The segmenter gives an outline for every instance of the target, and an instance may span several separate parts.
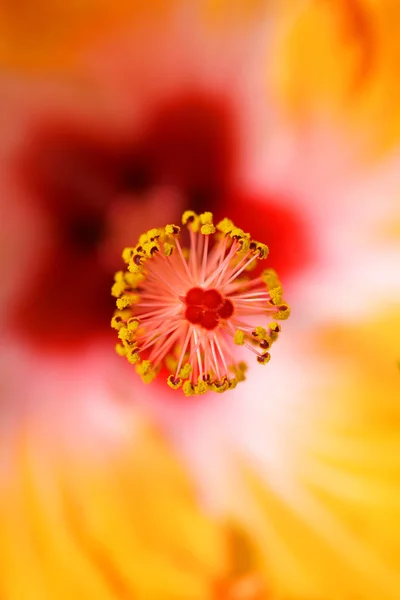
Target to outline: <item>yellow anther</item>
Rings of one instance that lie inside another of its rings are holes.
[[[170,235],[176,235],[180,233],[180,227],[176,225],[172,224],[168,224],[165,228],[165,234]]]
[[[226,392],[229,388],[229,384],[228,383],[223,386],[219,387],[215,387],[214,385],[213,391],[214,391],[221,394],[222,393]]]
[[[182,216],[182,224],[186,225],[189,222],[194,222],[192,221],[198,218],[198,216],[194,211],[188,210],[184,212]]]
[[[257,362],[260,364],[265,365],[269,362],[271,357],[269,353],[267,352],[262,355],[257,357]]]
[[[156,228],[151,228],[153,229],[148,230],[146,234],[147,240],[148,241],[150,242],[155,240],[159,238],[161,234],[161,230]]]
[[[220,381],[215,381],[211,383],[211,389],[216,392],[218,393],[222,393],[228,390],[229,388],[229,380],[225,377]]]
[[[272,289],[281,285],[276,272],[275,271],[275,270],[269,268],[269,269],[264,270],[261,275],[262,278],[268,290]]]
[[[268,328],[271,332],[278,333],[281,331],[281,327],[278,323],[274,322],[270,322],[268,325]]]
[[[144,279],[144,277],[141,273],[135,274],[129,272],[125,272],[124,275],[124,279],[126,283],[126,285],[132,288],[136,288]]]
[[[267,337],[267,332],[263,327],[259,326],[257,326],[254,331],[254,336],[259,339],[266,339]]]
[[[136,274],[139,273],[143,270],[142,267],[146,260],[147,260],[147,255],[143,254],[143,250],[144,244],[140,253],[137,252],[133,255],[131,260],[128,265],[128,270],[132,273]],[[146,244],[148,243],[147,241]]]
[[[244,343],[245,334],[244,333],[242,330],[236,330],[234,336],[234,343],[238,345],[243,345]]]
[[[131,342],[133,338],[133,332],[128,330],[128,328],[124,327],[123,327],[119,330],[118,334],[118,338],[123,342]]]
[[[139,362],[140,358],[139,352],[138,348],[134,347],[135,348],[127,349],[127,351],[126,358],[130,364],[135,364]]]
[[[282,301],[282,289],[281,285],[276,287],[269,290],[270,297],[272,304],[277,305],[281,303]]]
[[[180,377],[183,379],[187,379],[191,373],[192,372],[192,368],[190,364],[188,363],[187,363],[180,369],[179,373],[179,377]]]
[[[120,315],[116,315],[112,317],[111,322],[111,327],[117,330],[118,330],[125,326],[124,322],[121,316]]]
[[[276,308],[278,308],[278,312],[274,313],[274,315],[275,319],[280,320],[285,320],[289,318],[290,314],[290,308],[288,304],[284,303],[282,303]]]
[[[120,298],[117,299],[116,304],[118,309],[123,310],[123,309],[131,306],[131,296],[130,296],[125,295]]]
[[[248,233],[246,233],[241,229],[237,227],[233,227],[231,231],[229,233],[232,238],[239,239],[245,238],[249,239],[250,237]]]
[[[174,247],[172,244],[165,242],[164,241],[163,252],[165,256],[170,256],[172,253],[174,249]]]
[[[124,283],[125,281],[125,274],[121,269],[120,271],[116,272],[114,276],[114,281],[117,282]]]
[[[245,254],[249,251],[250,247],[250,241],[249,237],[241,237],[239,240],[239,248],[238,253],[241,254]],[[250,265],[251,267],[253,263],[250,263]]]
[[[201,224],[199,216],[193,211],[188,210],[190,211],[185,211],[182,216],[182,224],[186,225],[190,229],[194,232],[198,232]]]
[[[130,332],[134,332],[138,329],[140,322],[138,318],[134,317],[131,318],[127,320],[127,328]]]
[[[152,367],[152,363],[148,360],[143,360],[138,366],[137,364],[136,371],[141,375],[148,375],[151,371]]]
[[[234,374],[237,381],[238,382],[244,381],[246,379],[245,374],[248,368],[246,363],[243,361],[241,361],[237,364],[235,364],[230,367],[231,370]]]
[[[201,223],[204,225],[213,223],[213,214],[210,212],[205,212],[200,215],[200,217]]]
[[[201,226],[201,230],[200,230],[203,235],[209,235],[214,234],[216,230],[213,224],[205,224]]]
[[[148,241],[148,232],[141,234],[139,238],[138,244],[135,249],[140,248],[142,245]]]
[[[125,348],[122,344],[118,344],[115,346],[115,350],[118,355],[123,357],[126,356],[127,352],[126,346]]]
[[[138,264],[134,263],[135,262],[130,262],[128,266],[128,268],[129,272],[135,275],[137,275],[141,274],[143,270],[143,266],[142,263]]]
[[[237,386],[238,380],[236,378],[232,378],[230,379],[229,380],[229,389],[233,389]]]
[[[160,244],[156,241],[147,241],[143,246],[144,251],[146,255],[148,258],[152,258],[156,252],[157,253],[160,249]]]
[[[135,252],[135,248],[133,247],[125,247],[122,253],[122,258],[124,261],[124,262],[128,264],[132,258]]]
[[[115,282],[112,287],[111,290],[112,297],[113,296],[119,298],[123,293],[124,292],[126,287],[124,283],[122,282]]]
[[[271,332],[270,334],[271,344],[277,340],[278,338],[278,334],[275,332]]]
[[[238,371],[235,375],[238,383],[239,382],[245,381],[246,377],[245,375],[245,371]]]
[[[255,244],[255,250],[258,254],[258,259],[263,259],[267,258],[269,253],[269,249],[267,245],[262,243],[253,241],[250,247],[252,247],[252,244]]]
[[[141,377],[142,381],[147,384],[151,383],[155,378],[157,375],[157,371],[150,371],[150,372],[146,374],[142,374]]]
[[[217,230],[223,232],[221,233],[227,234],[231,232],[234,228],[234,224],[233,223],[230,219],[226,218],[223,218],[216,226]]]
[[[207,382],[206,382],[199,378],[198,382],[194,387],[194,391],[196,395],[200,395],[205,394],[208,390],[209,388]]]
[[[191,382],[187,380],[188,381],[185,381],[182,388],[185,395],[187,396],[191,396],[195,394],[194,388]]]
[[[263,327],[256,327],[254,331],[253,332],[253,337],[260,343],[261,347],[267,349],[271,344],[272,339],[270,330],[266,331]]]
[[[139,294],[131,294],[129,295],[125,295],[118,299],[117,299],[116,303],[117,307],[119,310],[123,310],[123,309],[131,306],[140,302],[140,298]]]
[[[175,379],[173,375],[170,375],[167,379],[167,384],[173,389],[179,389],[182,385],[182,380],[179,378]]]

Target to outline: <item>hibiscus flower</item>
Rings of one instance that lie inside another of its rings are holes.
[[[227,17],[222,2],[215,3],[223,16],[190,7],[148,29],[130,29],[82,46],[67,77],[3,79],[8,116],[2,166],[7,192],[7,253],[3,253],[5,284],[3,291],[4,355],[2,369],[3,404],[6,408],[1,520],[7,535],[1,556],[5,597],[20,598],[38,590],[50,598],[77,595],[105,597],[256,599],[363,598],[398,598],[399,584],[394,557],[398,532],[387,525],[398,509],[390,482],[384,493],[368,471],[369,459],[379,447],[374,436],[382,406],[375,394],[369,398],[374,418],[366,421],[361,460],[351,460],[364,400],[364,344],[350,346],[354,363],[344,363],[332,344],[356,339],[357,321],[368,318],[398,298],[398,242],[384,236],[396,207],[397,161],[367,167],[355,154],[353,138],[328,117],[293,129],[270,87],[265,91],[266,72],[277,57],[267,52],[273,22],[254,10]],[[295,311],[262,376],[257,364],[249,368],[247,382],[221,397],[188,398],[137,382],[129,364],[114,355],[114,341],[106,339],[112,309],[109,289],[124,246],[133,245],[141,231],[176,221],[183,208],[214,211],[217,219],[227,215],[267,245]],[[151,431],[136,431],[136,412],[149,414],[169,436],[169,443],[157,440]],[[399,471],[384,449],[375,462],[394,481]],[[337,397],[348,399],[340,405],[341,429],[322,435],[336,425]],[[333,334],[325,346],[315,344],[330,322]],[[196,487],[193,495],[178,464],[182,462]],[[385,439],[388,421],[381,420],[379,440]],[[376,498],[372,512],[366,497]]]

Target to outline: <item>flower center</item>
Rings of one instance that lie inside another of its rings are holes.
[[[186,305],[185,317],[191,324],[199,325],[205,329],[212,330],[216,328],[219,324],[221,319],[229,319],[233,314],[234,310],[232,302],[228,298],[224,298],[218,290],[213,288],[205,290],[199,287],[193,287],[187,293],[184,300]]]

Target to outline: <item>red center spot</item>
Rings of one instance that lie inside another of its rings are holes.
[[[202,288],[198,287],[194,287],[189,290],[186,295],[185,300],[185,304],[189,306],[202,306],[204,302],[203,303],[204,295],[204,291]]]
[[[210,289],[204,291],[203,305],[207,308],[211,310],[215,310],[219,308],[223,302],[223,298],[219,291],[215,289]]]
[[[215,289],[204,290],[199,287],[193,287],[186,293],[185,300],[186,307],[185,316],[186,320],[195,325],[199,325],[208,330],[212,330],[217,327],[221,319],[228,319],[233,315],[234,309],[232,302],[228,299],[223,297],[221,293]]]
[[[200,324],[202,320],[204,311],[201,307],[195,306],[187,306],[186,310],[185,315],[186,320],[193,324]]]
[[[216,328],[218,326],[219,322],[219,318],[216,312],[211,310],[206,310],[203,314],[201,321],[201,326],[208,330],[212,330]]]
[[[233,314],[234,310],[233,304],[230,299],[225,299],[220,307],[217,312],[220,318],[225,319],[226,319],[230,318]]]

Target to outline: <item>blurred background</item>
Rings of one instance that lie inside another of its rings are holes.
[[[0,597],[5,600],[170,600],[400,600],[400,86],[398,77],[400,5],[392,0],[71,0],[3,0],[0,6],[0,411]],[[114,271],[121,268],[121,250],[146,229],[178,221],[184,208],[227,216],[270,247],[268,266],[277,269],[292,311],[266,368],[251,363],[246,381],[227,394],[185,398],[158,380],[147,387],[114,351],[115,337],[109,326],[114,304],[110,294]]]

